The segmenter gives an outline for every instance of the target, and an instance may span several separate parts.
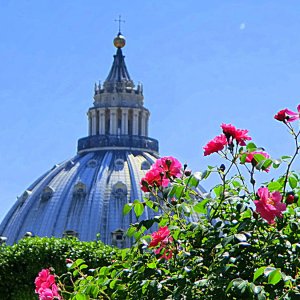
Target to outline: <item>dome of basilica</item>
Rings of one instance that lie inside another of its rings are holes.
[[[73,235],[84,241],[96,240],[98,235],[104,243],[125,247],[130,246],[132,241],[123,235],[130,224],[137,221],[134,214],[123,215],[123,206],[127,203],[132,202],[136,199],[142,200],[143,195],[140,186],[140,181],[152,164],[158,157],[159,146],[157,140],[148,137],[148,130],[149,110],[144,107],[143,86],[139,84],[135,86],[129,75],[125,62],[120,43],[117,43],[113,63],[108,76],[102,86],[96,83],[93,106],[88,109],[88,136],[78,140],[77,154],[71,159],[57,165],[43,175],[24,191],[5,217],[0,226],[0,236],[7,237],[7,244],[13,244],[29,232],[36,236],[61,237],[68,235]],[[145,207],[144,219],[153,217],[153,213]],[[122,35],[122,45],[125,46],[125,39]]]

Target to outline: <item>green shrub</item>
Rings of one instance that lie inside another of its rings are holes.
[[[26,300],[37,299],[35,292],[34,280],[38,273],[43,268],[51,267],[59,274],[67,272],[66,261],[67,258],[74,260],[80,257],[86,261],[90,268],[109,265],[111,261],[118,253],[118,249],[105,245],[101,241],[87,242],[82,242],[75,238],[44,238],[34,237],[32,238],[25,238],[21,240],[16,244],[12,246],[8,246],[4,245],[0,246],[0,299],[19,300]]]

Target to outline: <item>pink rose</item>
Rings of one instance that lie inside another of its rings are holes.
[[[225,123],[221,124],[221,127],[227,139],[229,144],[230,144],[234,141],[232,140],[235,139],[239,145],[243,146],[247,145],[245,143],[246,140],[251,140],[251,137],[247,136],[248,130],[242,129],[238,129],[234,126],[230,124],[223,124]]]
[[[35,280],[35,287],[36,285],[35,292],[39,295],[39,299],[41,300],[45,300],[62,299],[58,292],[58,290],[57,286],[55,282],[55,276],[51,274],[49,269],[44,269],[39,272],[39,273]]]
[[[169,180],[166,178],[165,177],[162,171],[157,168],[153,169],[150,169],[141,180],[141,189],[145,192],[150,192],[149,187],[158,186],[167,187],[169,183]]]
[[[286,108],[284,109],[279,111],[274,117],[276,120],[283,122],[292,122],[299,119],[300,117],[300,105],[298,105],[297,108],[297,112],[294,112]]]
[[[173,177],[177,177],[181,176],[181,163],[175,158],[170,156],[168,157],[164,157],[157,160],[152,166],[152,167],[145,175],[142,179],[140,183],[141,184],[141,188],[144,192],[148,192],[150,191],[149,187],[160,187],[158,186],[166,187],[168,186],[170,178]]]
[[[170,232],[167,226],[163,227],[160,227],[158,231],[151,234],[151,237],[152,239],[149,245],[149,247],[154,247],[158,245],[161,242],[165,240],[168,242],[168,237],[170,236]]]
[[[171,156],[167,157],[164,157],[157,160],[153,166],[153,168],[157,168],[162,170],[166,174],[168,174],[168,176],[179,177],[181,176],[181,170],[182,166],[180,162],[175,158]]]
[[[152,241],[149,243],[149,247],[154,247],[159,246],[159,248],[155,249],[154,252],[156,254],[160,254],[163,249],[162,257],[161,255],[160,259],[163,258],[167,260],[171,259],[173,255],[171,248],[170,250],[170,245],[173,241],[173,239],[171,235],[170,237],[170,232],[167,226],[163,227],[160,227],[158,231],[151,234]]]
[[[225,135],[223,134],[221,134],[210,141],[203,147],[204,151],[204,156],[206,156],[219,151],[223,150],[223,149],[227,144],[227,140]]]
[[[260,187],[262,188],[259,188],[257,193],[260,198],[259,200],[255,200],[254,202],[256,207],[256,210],[261,216],[263,218],[270,224],[276,223],[275,222],[275,217],[283,218],[282,217],[282,212],[286,210],[286,204],[285,204],[281,202],[282,198],[281,194],[277,191],[276,191],[272,193],[269,192],[268,188],[264,187]]]

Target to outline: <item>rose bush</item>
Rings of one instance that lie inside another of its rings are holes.
[[[299,113],[284,108],[273,117],[287,127],[296,144],[293,156],[283,156],[279,159],[274,159],[260,147],[255,145],[245,129],[238,129],[230,124],[221,124],[222,133],[213,139],[204,146],[204,156],[218,154],[226,161],[220,166],[209,166],[204,172],[192,173],[176,159],[171,156],[159,159],[141,181],[141,189],[146,192],[143,201],[136,200],[124,206],[124,215],[132,211],[140,218],[146,207],[156,212],[157,216],[152,219],[144,219],[127,229],[127,236],[135,238],[136,242],[132,249],[121,249],[121,257],[97,269],[89,269],[83,260],[77,260],[69,264],[69,272],[60,276],[59,283],[59,294],[65,299],[260,299],[300,299],[300,281],[299,277],[300,265],[300,231],[299,174],[290,170],[299,152],[299,131],[293,122],[299,119]],[[266,171],[271,172],[281,166],[285,168],[282,175],[267,182],[257,187],[259,172]],[[198,184],[213,174],[221,181],[207,193],[201,193]],[[66,277],[71,285],[63,284]]]

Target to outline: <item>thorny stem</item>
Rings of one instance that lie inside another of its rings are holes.
[[[236,150],[234,155],[231,151],[232,158],[233,156],[232,160],[228,159],[227,155],[225,153],[225,158],[230,161],[231,161],[231,163],[226,172],[224,173],[219,172],[220,177],[222,181],[222,191],[220,201],[218,205],[214,211],[210,218],[210,221],[215,217],[220,207],[224,201],[225,199],[225,191],[226,181],[226,177],[230,171],[233,166],[235,165],[237,156],[238,147],[236,147]]]
[[[284,185],[283,190],[283,195],[285,195],[287,183],[291,166],[299,152],[299,148],[300,148],[298,141],[298,136],[299,138],[300,131],[296,134],[293,128],[293,127],[288,124],[286,124],[289,129],[290,129],[292,134],[294,137],[295,143],[295,147],[296,149],[294,154],[291,160],[288,164],[287,169],[285,175]]]

